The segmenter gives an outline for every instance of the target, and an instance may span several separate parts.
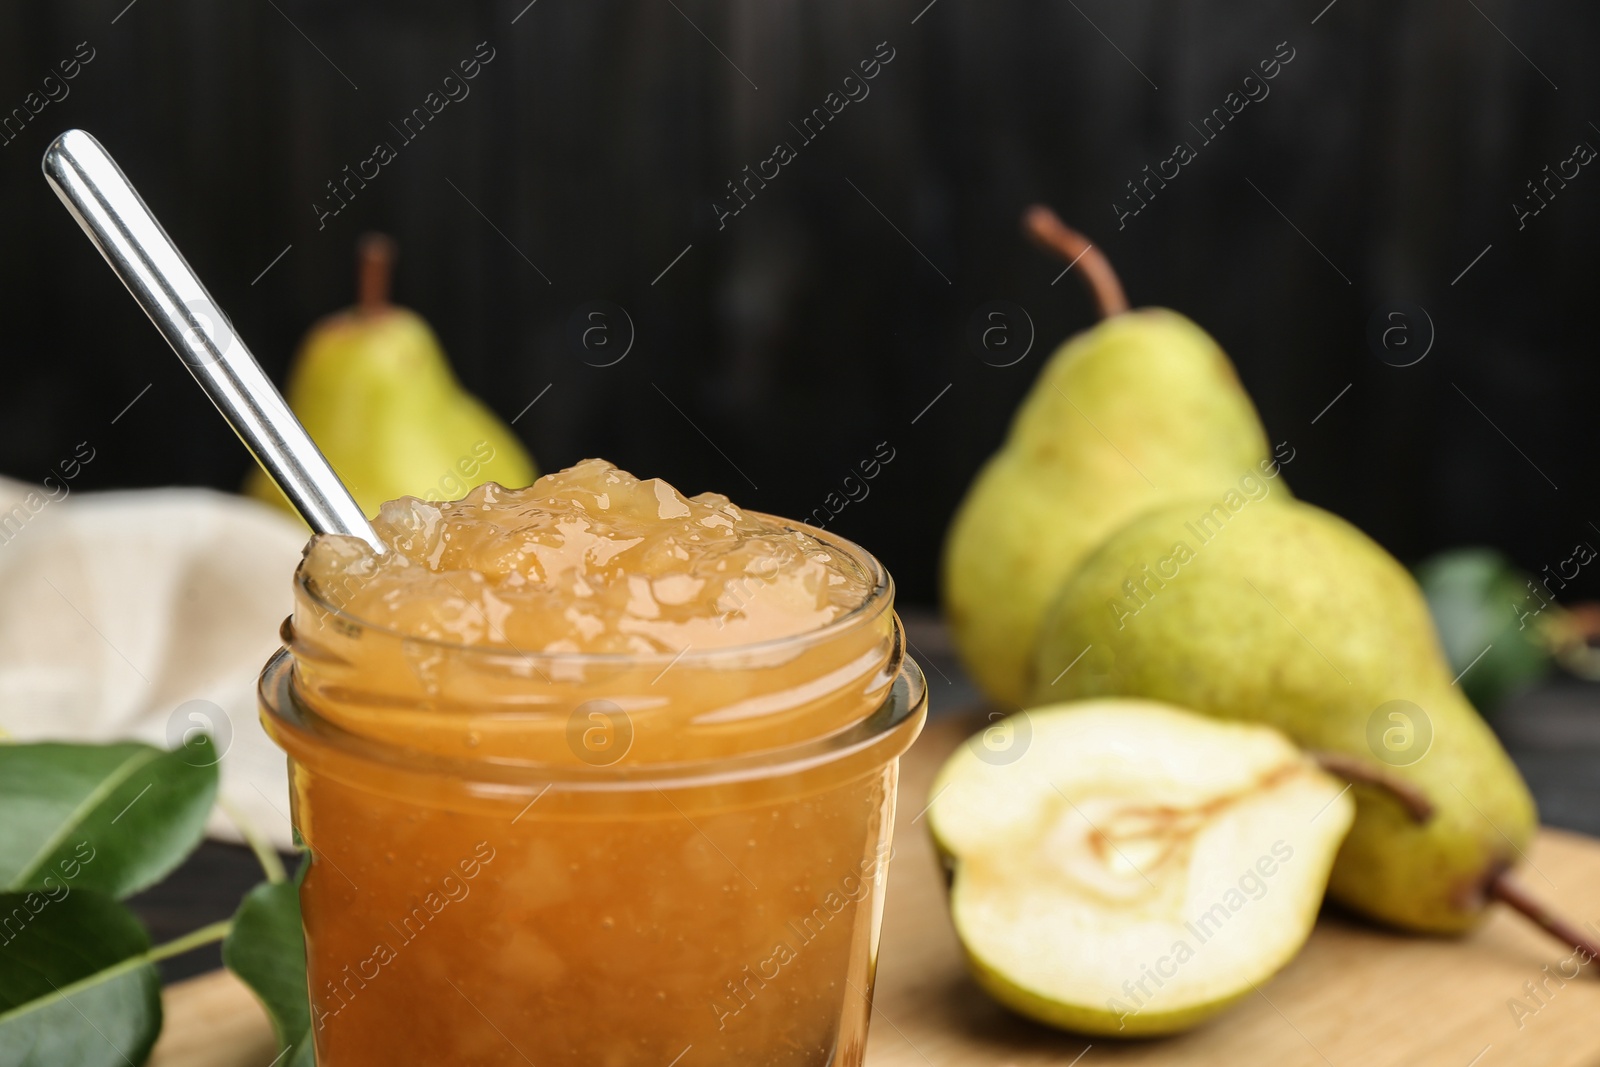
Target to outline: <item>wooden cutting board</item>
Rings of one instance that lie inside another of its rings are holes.
[[[1600,1066],[1600,978],[1594,967],[1535,1003],[1524,988],[1569,954],[1503,909],[1467,940],[1434,940],[1393,935],[1335,915],[1325,915],[1301,955],[1253,997],[1198,1031],[1176,1038],[1138,1042],[1089,1041],[1022,1021],[987,999],[967,976],[945,907],[943,879],[921,818],[930,782],[948,752],[984,723],[980,716],[948,716],[933,723],[904,761],[894,864],[890,879],[868,1060],[871,1067],[1010,1067],[1133,1065],[1336,1065],[1340,1067],[1495,1067],[1514,1064],[1541,1067]],[[152,1067],[266,1067],[276,1054],[265,1018],[252,996],[230,975],[220,972],[166,990],[167,1025]],[[1600,841],[1546,829],[1531,850],[1528,883],[1571,918],[1600,926]],[[1509,1006],[1517,998],[1536,1012],[1517,1016]]]

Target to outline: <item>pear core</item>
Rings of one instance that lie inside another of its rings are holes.
[[[639,479],[603,460],[588,459],[516,491],[488,482],[458,501],[430,502],[407,496],[382,505],[373,526],[393,551],[380,556],[359,539],[329,534],[313,538],[304,561],[304,576],[318,593],[358,620],[406,635],[467,645],[508,646],[524,652],[653,655],[754,644],[817,630],[868,601],[878,579],[799,525],[742,509],[718,493],[686,497],[662,479]]]

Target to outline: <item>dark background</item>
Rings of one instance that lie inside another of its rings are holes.
[[[1347,515],[1408,561],[1452,543],[1498,543],[1535,571],[1596,534],[1596,466],[1586,448],[1597,377],[1592,337],[1600,173],[1585,169],[1519,232],[1511,203],[1582,139],[1598,147],[1594,4],[1500,0],[1225,2],[896,0],[392,3],[297,0],[79,0],[15,3],[0,8],[0,110],[14,108],[85,41],[95,58],[0,154],[0,302],[6,370],[0,396],[0,471],[38,480],[85,439],[98,451],[74,488],[239,484],[249,459],[44,184],[37,162],[53,135],[75,125],[91,130],[119,160],[269,371],[279,379],[308,324],[353,298],[352,249],[358,233],[380,227],[401,242],[396,297],[432,320],[465,383],[509,419],[550,386],[516,426],[547,471],[594,454],[693,492],[715,488],[763,510],[806,516],[885,440],[897,458],[832,525],[883,556],[909,602],[932,603],[942,528],[1050,349],[1093,317],[1077,281],[1018,237],[1017,216],[1043,199],[1106,248],[1136,304],[1168,305],[1195,317],[1229,350],[1273,437],[1296,449],[1289,475],[1300,496]],[[1121,230],[1111,203],[1191,129],[1282,42],[1295,58],[1210,146]],[[1025,307],[1038,333],[1031,355],[1012,367],[989,366],[966,340],[975,311],[995,298]],[[1425,308],[1438,336],[1426,359],[1410,368],[1387,366],[1368,345],[1368,321],[1402,299]],[[567,337],[574,310],[597,298],[625,307],[637,333],[629,357],[606,368]],[[404,148],[392,128],[484,40],[496,56],[458,101]],[[814,143],[801,145],[791,129],[885,40],[896,56]],[[800,156],[720,231],[711,201],[782,139]],[[321,231],[313,203],[384,139],[399,156]],[[1585,570],[1571,594],[1596,596],[1600,576]]]

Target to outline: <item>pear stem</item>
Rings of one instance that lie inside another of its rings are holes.
[[[232,932],[233,920],[229,919],[213,923],[160,946],[153,947],[144,954],[143,958],[151,962],[158,962],[183,954],[201,946],[223,940]]]
[[[1079,264],[1102,317],[1107,318],[1128,311],[1129,305],[1120,281],[1108,258],[1082,234],[1066,226],[1050,208],[1043,205],[1033,205],[1024,212],[1022,226],[1024,234],[1042,249],[1063,258],[1070,267]]]
[[[357,250],[358,266],[358,307],[363,314],[372,314],[383,311],[388,306],[393,264],[396,254],[396,245],[392,239],[380,233],[367,233],[359,239]]]
[[[1388,793],[1405,808],[1415,822],[1419,824],[1426,823],[1434,814],[1435,806],[1418,787],[1381,767],[1366,760],[1344,753],[1318,751],[1308,754],[1324,771],[1352,782],[1373,786]]]
[[[1516,879],[1510,869],[1505,869],[1486,886],[1489,897],[1513,908],[1565,945],[1585,957],[1582,963],[1588,963],[1600,957],[1600,945],[1577,927],[1545,906]]]

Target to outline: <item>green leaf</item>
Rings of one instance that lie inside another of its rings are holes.
[[[54,743],[0,746],[0,891],[68,886],[73,890],[96,890],[120,899],[158,882],[186,857],[200,841],[216,793],[218,777],[212,742],[200,734],[182,748],[168,752],[142,744],[81,745]]]
[[[147,959],[148,937],[133,915],[109,897],[84,890],[58,887],[59,900],[40,892],[0,893],[0,1067],[124,1067],[145,1062],[162,1023],[159,977],[155,965]]]
[[[292,882],[259,884],[245,897],[234,918],[233,928],[223,947],[223,962],[254,991],[266,1009],[281,1049],[293,1044],[309,1045],[310,1013],[305,953],[298,893],[309,863],[302,861],[299,873]]]
[[[1546,605],[1532,590],[1532,579],[1501,554],[1488,548],[1462,548],[1442,552],[1425,561],[1416,570],[1453,674],[1459,675],[1461,688],[1479,711],[1491,716],[1513,693],[1545,675],[1552,659],[1542,640],[1539,622],[1561,613],[1555,604]]]

